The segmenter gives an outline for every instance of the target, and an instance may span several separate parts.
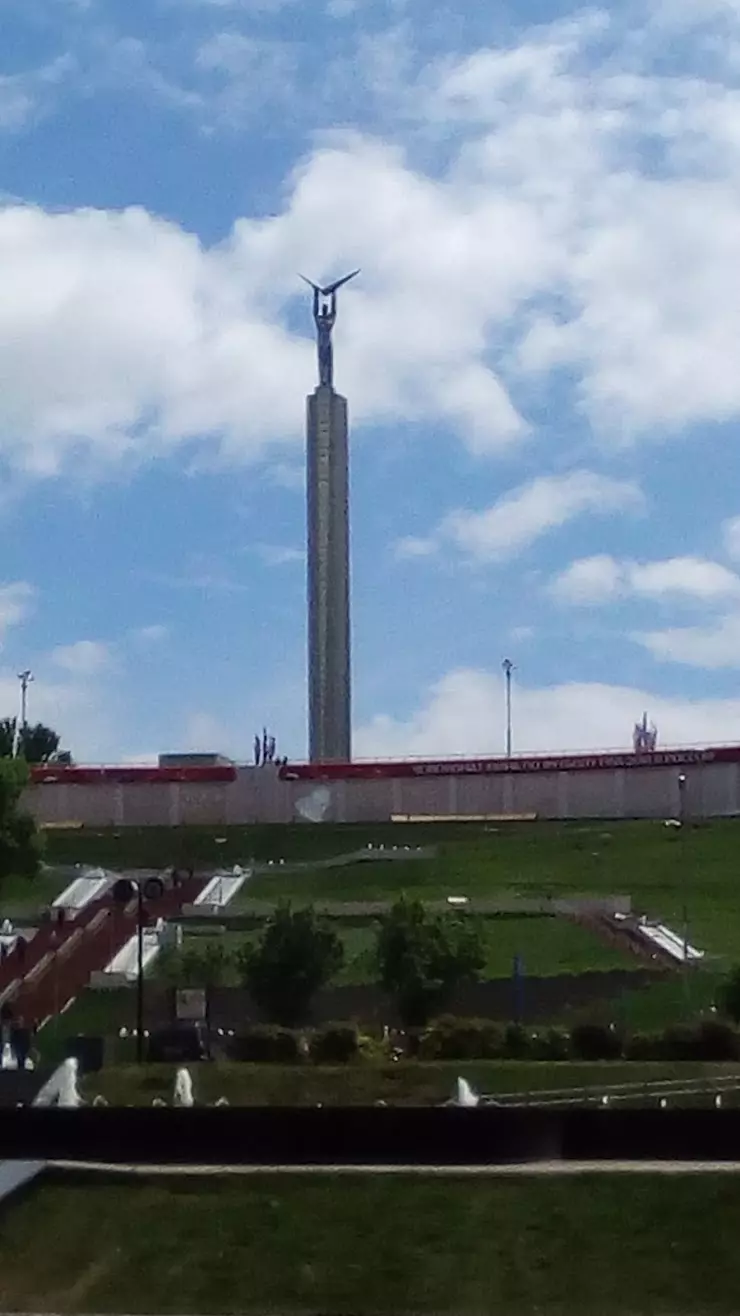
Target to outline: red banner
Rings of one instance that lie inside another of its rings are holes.
[[[278,774],[285,780],[371,780],[377,778],[412,778],[585,771],[689,766],[718,762],[740,762],[740,746],[719,748],[662,750],[639,753],[635,752],[592,754],[550,755],[507,758],[456,759],[421,761],[398,761],[283,765]]]

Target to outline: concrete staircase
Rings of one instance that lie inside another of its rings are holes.
[[[133,899],[124,909],[114,903],[109,892],[104,897],[91,903],[76,919],[62,925],[43,925],[29,943],[22,964],[15,950],[3,966],[5,982],[0,977],[0,1002],[10,1006],[15,1018],[41,1023],[58,1014],[87,986],[93,973],[103,969],[137,930],[137,902]],[[193,902],[203,885],[203,878],[192,878],[179,887],[166,890],[160,899],[146,902],[147,924],[176,916],[184,906]]]

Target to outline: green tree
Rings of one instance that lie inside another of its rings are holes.
[[[334,930],[319,919],[312,907],[293,910],[289,904],[276,909],[256,946],[246,946],[239,957],[243,981],[261,1011],[272,1021],[288,1027],[295,1026],[306,1021],[314,994],[335,976],[342,967],[344,956],[343,944]]]
[[[420,901],[410,901],[402,896],[382,921],[376,944],[376,960],[382,987],[393,998],[403,1022],[411,1026],[424,1025],[431,1016],[444,1008],[455,988],[464,981],[477,981],[487,961],[480,922],[468,915],[430,915]]]
[[[21,733],[19,741],[19,756],[23,757],[28,764],[40,764],[49,762],[57,756],[61,737],[53,730],[41,723],[27,725]],[[12,757],[17,723],[17,718],[0,719],[0,757]]]
[[[736,965],[730,971],[727,977],[720,986],[717,1003],[724,1014],[736,1024],[740,1024],[740,965]]]
[[[212,988],[228,984],[234,970],[234,957],[230,955],[224,944],[218,941],[207,941],[202,946],[192,945],[181,950],[173,947],[163,950],[159,963],[159,971],[161,976],[176,987]]]
[[[21,794],[28,781],[28,768],[24,759],[0,758],[0,884],[11,875],[32,878],[38,874],[42,850],[42,838],[32,817],[19,807]]]

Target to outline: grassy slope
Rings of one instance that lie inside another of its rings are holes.
[[[600,942],[585,929],[556,918],[507,918],[484,921],[483,927],[487,956],[484,976],[493,978],[511,975],[514,955],[522,954],[526,973],[536,976],[634,967],[634,960]],[[345,948],[345,964],[336,982],[342,985],[377,981],[374,959],[376,929],[370,924],[364,927],[337,927]],[[241,947],[259,940],[259,932],[224,934],[217,938],[235,957]],[[204,948],[211,938],[200,934],[185,938],[184,948]],[[238,984],[238,973],[235,966],[229,986]]]
[[[740,848],[740,822],[721,820],[680,834],[657,823],[511,825],[492,832],[476,826],[445,825],[416,827],[387,824],[315,827],[310,825],[211,829],[128,829],[119,833],[64,832],[48,834],[48,857],[65,863],[80,860],[117,865],[191,860],[211,863],[276,858],[308,860],[351,851],[367,844],[440,844],[437,858],[400,864],[361,865],[351,869],[265,874],[251,881],[244,899],[337,900],[387,898],[402,890],[428,899],[454,893],[485,897],[505,889],[525,894],[630,893],[637,907],[680,927],[686,903],[692,937],[715,956],[734,957],[740,950],[740,903],[736,898],[737,853]]]
[[[248,857],[302,860],[349,852],[367,844],[439,844],[435,859],[398,864],[363,865],[348,869],[266,874],[253,879],[243,899],[339,900],[392,897],[400,891],[429,898],[457,892],[480,897],[506,890],[523,894],[628,893],[637,907],[681,929],[686,905],[691,939],[708,952],[707,972],[692,977],[688,1002],[679,980],[638,993],[627,993],[618,1004],[589,1011],[634,1027],[659,1027],[711,1002],[718,974],[740,956],[740,904],[736,892],[740,821],[719,821],[679,834],[659,823],[513,825],[491,832],[477,826],[446,825],[415,827],[384,825],[158,829],[130,829],[120,833],[62,832],[48,835],[48,860],[100,862],[116,865],[191,860],[207,863],[245,861]],[[520,920],[495,923],[490,952],[489,973],[509,973],[514,952],[522,953],[527,973],[536,974],[633,963],[614,959],[612,951],[564,924]],[[358,943],[346,980],[363,973],[362,929],[357,929]]]
[[[50,904],[68,884],[67,878],[61,878],[52,874],[43,873],[35,879],[29,879],[12,875],[4,879],[0,885],[0,918],[8,917],[16,919],[25,915],[36,915],[42,906]]]
[[[740,1280],[740,1178],[716,1177],[675,1179],[600,1177],[549,1181],[336,1179],[322,1178],[155,1182],[128,1185],[50,1184],[23,1200],[4,1218],[0,1240],[0,1297],[5,1311],[169,1313],[324,1313],[334,1316],[413,1312],[459,1315],[507,1312],[506,1316],[727,1316],[736,1312]]]
[[[700,1078],[709,1082],[713,1075],[740,1073],[740,1066],[690,1064],[594,1063],[458,1062],[437,1063],[369,1063],[336,1067],[229,1064],[204,1064],[190,1066],[197,1101],[209,1104],[224,1095],[233,1105],[263,1105],[370,1104],[380,1099],[396,1104],[438,1104],[452,1095],[457,1075],[463,1075],[479,1090],[487,1094],[540,1092],[550,1089],[590,1087],[601,1088],[623,1084]],[[172,1097],[176,1065],[154,1065],[139,1069],[134,1064],[105,1070],[84,1079],[83,1090],[88,1098],[100,1093],[113,1104],[149,1104],[155,1096]]]

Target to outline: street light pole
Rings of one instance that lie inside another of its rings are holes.
[[[511,700],[511,684],[512,672],[515,670],[513,662],[507,658],[503,661],[502,666],[505,676],[506,720],[506,757],[510,758],[512,754],[512,723]]]
[[[143,954],[144,944],[144,905],[142,884],[136,881],[137,907],[137,970],[136,1055],[137,1063],[140,1067],[143,1063],[144,1051],[144,958]]]
[[[680,773],[678,777],[680,834],[679,838],[681,871],[681,884],[683,896],[683,964],[684,992],[687,1009],[689,1002],[688,959],[689,943],[686,860],[684,835],[686,822],[686,791],[687,779],[685,773]]]
[[[27,724],[28,684],[34,680],[31,670],[27,669],[18,674],[20,685],[20,717],[16,726],[13,744],[13,758],[17,756]]]
[[[34,679],[32,672],[28,669],[19,674],[19,679],[21,686],[21,729],[25,730],[27,723],[27,698],[28,686]]]
[[[112,891],[113,902],[120,907],[128,906],[132,898],[136,898],[137,946],[136,1001],[136,1058],[138,1064],[142,1064],[144,1057],[144,932],[145,898],[154,901],[160,899],[164,893],[164,883],[161,878],[155,877],[147,879],[120,878],[115,884]]]

